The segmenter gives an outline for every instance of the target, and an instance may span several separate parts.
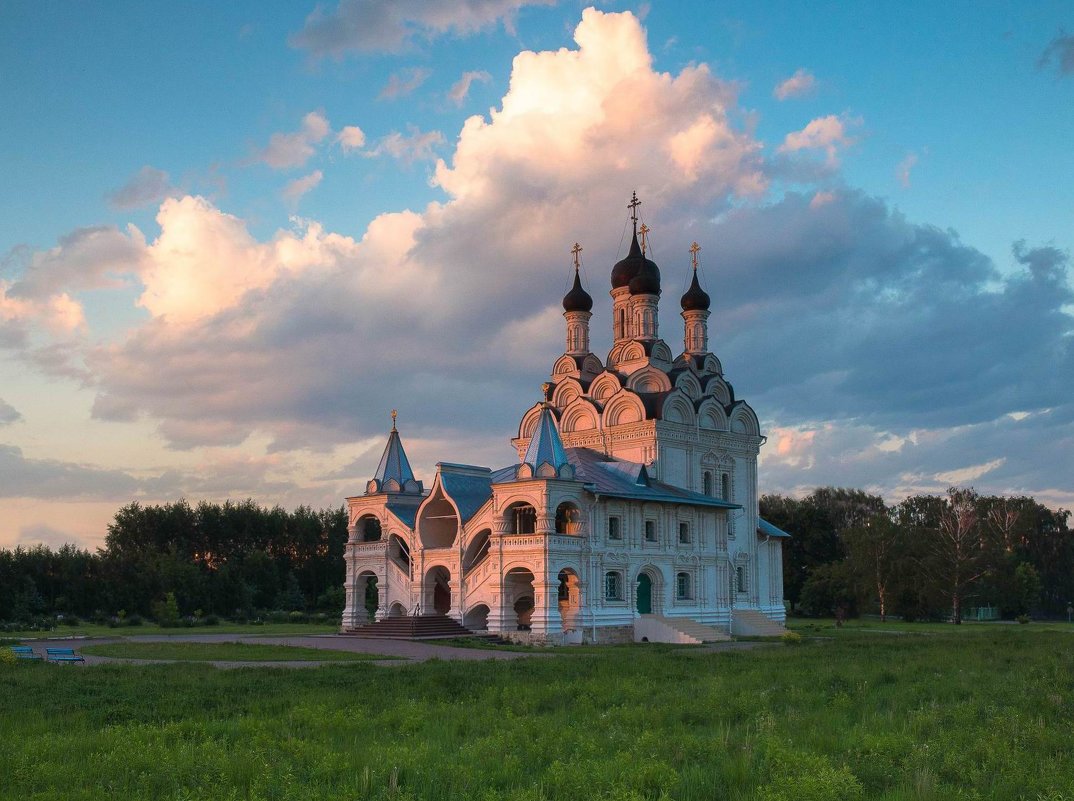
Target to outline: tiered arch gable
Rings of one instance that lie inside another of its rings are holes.
[[[574,357],[567,355],[562,355],[556,362],[553,368],[553,376],[566,376],[578,372],[578,366]]]
[[[703,364],[703,370],[708,373],[713,373],[722,375],[722,365],[718,357],[712,354],[706,354]]]
[[[644,405],[637,395],[626,389],[622,389],[607,402],[602,417],[603,428],[644,421],[646,415]]]
[[[543,407],[542,403],[537,403],[525,413],[520,423],[518,436],[521,438],[527,438],[531,437],[537,426],[541,411]]]
[[[663,361],[669,363],[673,362],[673,354],[669,347],[662,341],[658,341],[652,346],[651,358]]]
[[[622,383],[619,377],[615,373],[605,372],[596,377],[590,385],[588,394],[594,400],[600,402],[605,402],[622,389]]]
[[[444,548],[452,546],[457,540],[462,527],[461,514],[456,504],[445,491],[438,474],[429,495],[418,508],[415,527],[418,538],[424,548]]]
[[[713,396],[722,404],[726,406],[733,402],[733,393],[728,383],[721,376],[713,376],[705,382],[705,394]]]
[[[693,425],[696,421],[693,405],[687,394],[680,389],[676,389],[667,395],[663,402],[661,413],[661,419],[668,422],[687,424]]]
[[[735,433],[746,434],[753,436],[760,436],[760,430],[759,422],[756,414],[748,404],[743,401],[738,401],[732,410],[729,418],[730,430]]]
[[[685,392],[687,396],[693,400],[700,399],[703,393],[701,384],[697,377],[689,370],[684,370],[675,378],[675,387]]]
[[[702,401],[699,406],[697,412],[698,426],[703,429],[714,430],[728,430],[728,424],[727,417],[723,407],[718,401],[711,397]]]
[[[569,377],[561,380],[556,386],[553,392],[552,398],[552,402],[555,407],[562,409],[569,405],[574,400],[585,393],[581,384],[577,379]]]
[[[672,389],[671,381],[666,373],[652,366],[648,366],[636,371],[630,375],[627,381],[627,388],[640,393],[649,393],[666,392]]]
[[[562,411],[559,428],[562,433],[568,433],[598,429],[600,425],[600,413],[591,400],[583,397],[577,397]]]
[[[604,371],[604,366],[598,357],[591,353],[585,356],[583,361],[582,368],[583,372],[593,375],[599,374]]]

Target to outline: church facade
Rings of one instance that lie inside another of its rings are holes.
[[[707,330],[710,300],[697,279],[697,244],[692,245],[693,280],[680,301],[683,324],[683,351],[676,357],[659,333],[660,270],[646,254],[646,226],[636,227],[628,254],[611,271],[613,346],[604,361],[590,351],[589,330],[593,301],[580,282],[577,244],[574,284],[563,300],[567,348],[555,363],[540,400],[522,416],[513,444],[518,461],[501,469],[441,462],[428,488],[415,479],[394,421],[378,470],[361,495],[347,498],[350,536],[346,549],[346,605],[341,628],[351,631],[374,618],[443,614],[472,629],[527,642],[612,642],[633,639],[693,642],[740,633],[775,633],[784,622],[782,544],[787,535],[758,517],[757,456],[764,441],[754,409],[736,395],[717,356],[709,351]]]

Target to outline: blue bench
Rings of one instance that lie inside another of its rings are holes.
[[[61,663],[85,662],[84,657],[75,653],[74,648],[46,648],[46,655],[47,661]]]
[[[42,658],[39,654],[35,654],[30,646],[11,646],[11,651],[20,659],[35,660],[39,660]]]

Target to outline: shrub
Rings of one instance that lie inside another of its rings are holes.
[[[1017,615],[1016,619],[1019,624],[1026,624],[1030,623],[1031,619],[1028,614],[1022,614],[1018,616]]]
[[[135,613],[130,615],[126,619],[126,625],[132,627],[142,626],[144,621],[140,615]]]
[[[0,665],[8,666],[17,664],[18,659],[13,651],[11,651],[9,647],[0,648]]]
[[[180,618],[178,606],[174,592],[169,592],[162,601],[157,602],[154,606],[154,615],[159,625],[163,628],[173,628],[179,626]]]
[[[800,645],[802,642],[802,638],[800,634],[794,631],[789,630],[782,633],[780,638],[783,643],[790,646]]]
[[[218,616],[214,614],[210,613],[203,618],[202,623],[206,626],[218,626],[220,621]]]

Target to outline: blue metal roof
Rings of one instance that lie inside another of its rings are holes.
[[[414,529],[418,505],[413,503],[407,504],[397,503],[389,500],[386,505],[389,510],[409,528]]]
[[[612,458],[593,450],[584,448],[571,448],[566,451],[569,460],[576,472],[576,479],[585,482],[587,490],[599,496],[616,497],[646,502],[663,502],[728,509],[741,509],[741,505],[715,498],[651,479],[643,465]]]
[[[758,533],[765,536],[777,538],[791,538],[792,535],[780,529],[762,518],[758,518]]]
[[[442,463],[439,465],[441,484],[446,494],[452,499],[459,511],[462,524],[466,524],[491,496],[492,472],[487,468],[464,466],[465,471],[453,472],[453,465]],[[475,475],[474,471],[482,471],[481,475]]]
[[[541,464],[549,463],[558,471],[568,460],[555,420],[547,404],[542,410],[535,430],[531,438],[525,457],[523,461],[530,464],[536,470]]]

